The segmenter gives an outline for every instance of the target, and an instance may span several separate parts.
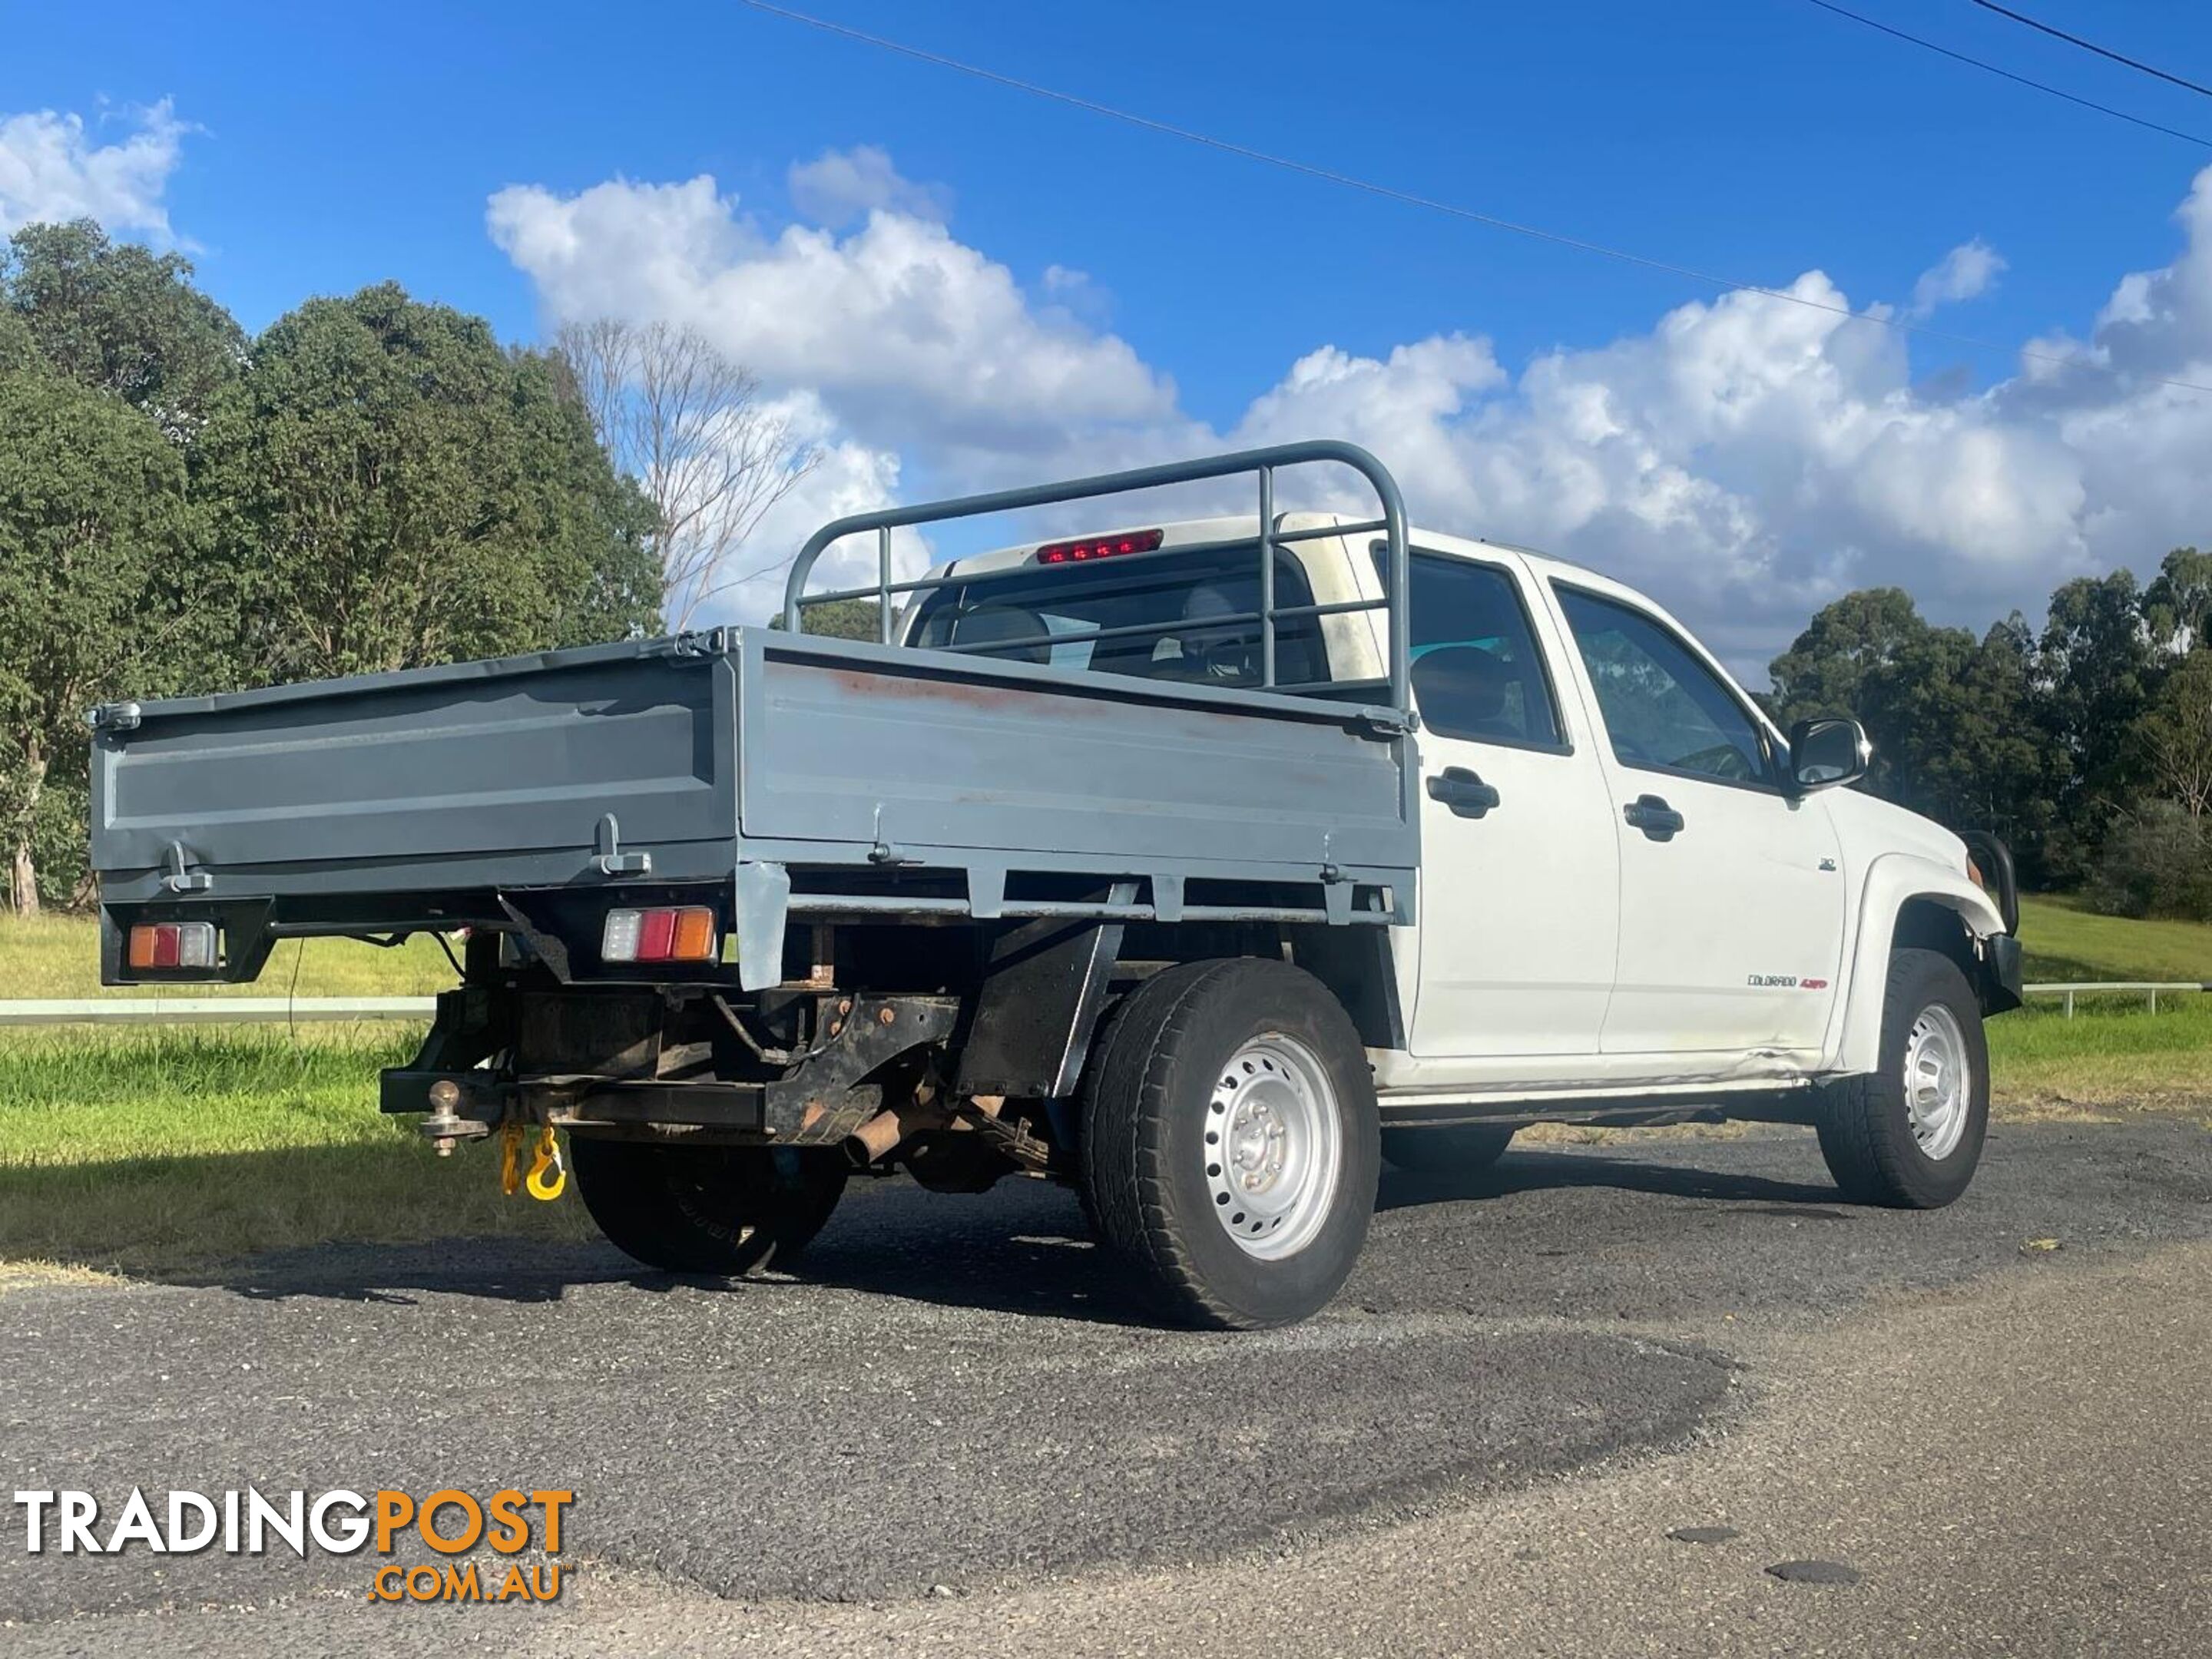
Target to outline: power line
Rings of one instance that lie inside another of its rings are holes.
[[[2212,148],[2212,140],[2141,118],[1996,65],[1825,0],[1808,0],[1820,9],[1938,54],[2109,117],[2205,148]]]
[[[740,5],[825,33],[1158,134],[1395,202],[1726,290],[1740,291],[1971,349],[2070,368],[2081,368],[2080,360],[1936,329],[1885,313],[1856,310],[1513,221],[1204,133],[1019,78],[763,0],[736,0]],[[2145,383],[2212,394],[2212,385],[2145,375]]]
[[[2039,32],[2140,72],[2208,97],[2212,97],[2212,88],[2099,45],[1989,0],[1972,0],[1974,4]]]

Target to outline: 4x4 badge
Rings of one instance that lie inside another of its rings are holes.
[[[1836,860],[1831,857],[1824,857],[1820,860],[1819,868],[1821,872],[1835,872],[1838,867]]]

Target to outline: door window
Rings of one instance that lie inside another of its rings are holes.
[[[1553,695],[1513,577],[1499,568],[1433,556],[1413,558],[1409,599],[1411,681],[1424,726],[1442,736],[1553,750],[1563,747]]]
[[[1555,590],[1592,682],[1614,755],[1626,766],[1762,787],[1771,781],[1765,751],[1755,722],[1720,679],[1658,622],[1631,607],[1576,589],[1562,586]]]

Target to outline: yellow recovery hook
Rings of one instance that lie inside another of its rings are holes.
[[[556,1132],[550,1124],[542,1129],[531,1169],[525,1183],[531,1195],[540,1201],[550,1201],[557,1199],[565,1189],[566,1174]]]

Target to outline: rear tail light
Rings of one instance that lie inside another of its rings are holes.
[[[213,970],[217,965],[216,926],[209,921],[136,926],[130,930],[128,943],[128,965],[134,969],[161,969]]]
[[[711,962],[719,959],[720,941],[714,909],[707,907],[665,907],[647,908],[620,908],[609,911],[603,928],[601,958],[609,963]]]

